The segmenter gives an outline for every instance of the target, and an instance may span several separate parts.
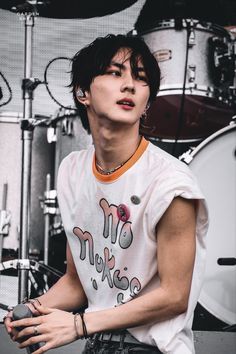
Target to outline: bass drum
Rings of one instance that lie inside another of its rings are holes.
[[[233,84],[234,76],[234,62],[233,55],[234,47],[232,35],[225,28],[209,23],[201,23],[197,20],[182,19],[182,29],[176,29],[174,19],[159,21],[154,29],[138,34],[143,38],[158,62],[161,70],[161,81],[160,90],[156,99],[149,109],[147,119],[142,130],[142,134],[168,142],[178,140],[179,142],[194,141],[202,141],[207,137],[227,125],[228,125],[233,115],[229,87]],[[182,100],[183,96],[182,114],[180,115]],[[185,87],[185,96],[182,95]]]
[[[236,303],[235,299],[236,289],[236,226],[235,222],[236,208],[236,124],[232,124],[220,130],[209,137],[199,145],[193,152],[184,154],[180,159],[184,160],[189,166],[197,178],[200,186],[206,198],[209,210],[210,223],[207,238],[207,259],[205,279],[200,296],[199,303],[208,311],[217,318],[225,323],[232,325],[236,323]],[[219,263],[228,264],[229,265],[220,265]]]

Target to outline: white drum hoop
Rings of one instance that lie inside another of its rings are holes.
[[[236,323],[236,303],[235,299],[236,289],[236,265],[221,266],[217,263],[219,258],[229,259],[230,258],[236,259],[236,177],[236,124],[232,124],[211,135],[204,141],[192,152],[185,155],[184,159],[197,178],[208,205],[210,223],[207,238],[207,258],[205,278],[202,290],[200,295],[199,302],[206,310],[225,323],[232,325]]]

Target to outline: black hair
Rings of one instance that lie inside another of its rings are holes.
[[[95,39],[92,43],[78,51],[71,60],[72,65],[71,74],[71,81],[70,86],[73,94],[73,98],[84,128],[90,133],[90,130],[86,107],[77,100],[76,91],[79,87],[84,91],[89,91],[91,83],[95,77],[105,74],[106,70],[115,54],[122,48],[127,48],[131,50],[131,54],[130,61],[132,70],[135,76],[138,60],[141,59],[143,64],[150,90],[149,103],[155,100],[160,84],[160,70],[157,62],[147,45],[141,37],[135,36],[129,34],[125,35],[118,34],[120,35],[109,34],[109,35]]]

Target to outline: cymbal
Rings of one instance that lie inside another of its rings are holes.
[[[138,0],[100,0],[96,1],[90,0],[68,0],[64,1],[52,0],[40,0],[36,7],[30,2],[22,0],[0,0],[0,8],[13,11],[12,8],[15,7],[14,12],[31,12],[30,9],[36,9],[39,16],[53,18],[70,19],[75,18],[86,19],[96,17],[100,17],[115,13],[123,10],[129,7]]]

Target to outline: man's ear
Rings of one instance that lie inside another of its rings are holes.
[[[76,94],[77,98],[81,98],[86,97],[86,95],[84,91],[85,90],[83,90],[80,88],[79,87],[76,91]]]
[[[87,100],[87,95],[86,91],[79,87],[76,90],[76,96],[79,102],[83,104],[85,104]]]

